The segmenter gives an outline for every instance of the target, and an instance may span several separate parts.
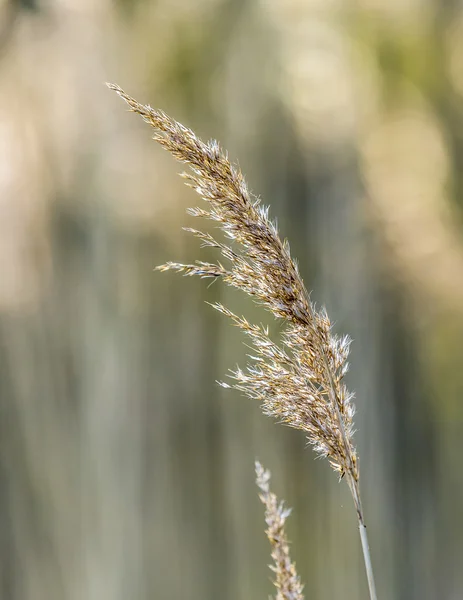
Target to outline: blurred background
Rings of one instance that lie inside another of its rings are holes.
[[[152,271],[166,260],[190,262],[204,254],[181,227],[196,224],[184,211],[200,201],[175,174],[182,168],[151,140],[151,132],[103,83],[112,80],[141,102],[162,108],[205,138],[215,137],[238,159],[252,189],[269,205],[292,249],[314,301],[325,304],[338,332],[353,336],[349,385],[357,394],[356,437],[361,463],[363,497],[380,599],[463,599],[463,472],[461,467],[463,395],[463,4],[450,0],[0,0],[0,595],[3,600],[236,600],[263,599],[273,593],[263,515],[254,484],[255,457],[273,472],[273,490],[295,509],[288,526],[292,549],[309,600],[368,598],[355,514],[347,486],[307,448],[303,434],[275,424],[251,401],[216,386],[229,368],[246,362],[246,349],[238,332],[204,303],[218,300],[259,323],[270,317],[221,285]]]

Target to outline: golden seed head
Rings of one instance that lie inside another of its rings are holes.
[[[347,473],[351,481],[358,482],[358,463],[353,442],[353,398],[344,385],[343,378],[348,368],[347,359],[350,341],[348,337],[337,337],[332,331],[330,320],[324,310],[317,310],[311,301],[295,262],[291,257],[289,244],[280,238],[275,224],[269,219],[268,210],[250,193],[239,167],[231,163],[216,141],[204,143],[191,131],[161,111],[140,104],[116,85],[108,84],[122,99],[154,129],[154,138],[177,159],[190,167],[190,172],[182,174],[186,181],[207,203],[207,208],[194,208],[189,211],[191,215],[210,219],[220,224],[228,243],[218,242],[208,233],[189,228],[189,232],[200,239],[203,246],[216,248],[228,264],[199,262],[187,265],[171,262],[157,268],[161,271],[173,270],[206,278],[222,278],[225,283],[248,294],[286,325],[279,345],[270,338],[267,329],[249,322],[218,303],[212,306],[230,319],[250,338],[255,354],[245,370],[237,369],[231,373],[231,383],[221,383],[225,387],[233,387],[260,401],[265,414],[272,416],[294,428],[303,430],[317,453],[328,458],[333,468],[342,476]]]

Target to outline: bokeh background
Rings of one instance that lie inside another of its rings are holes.
[[[5,600],[258,600],[273,594],[262,510],[254,484],[253,460],[257,457],[273,472],[273,489],[295,509],[289,525],[293,553],[309,600],[368,598],[356,521],[347,487],[307,448],[303,435],[263,418],[257,405],[215,384],[233,365],[246,362],[246,350],[238,333],[204,302],[219,300],[260,323],[270,317],[221,285],[152,271],[166,260],[191,261],[204,253],[180,227],[194,223],[184,210],[198,201],[175,174],[181,167],[150,139],[150,131],[103,83],[113,80],[139,100],[162,108],[206,138],[217,137],[239,162],[253,190],[265,200],[289,241],[314,300],[325,304],[338,332],[354,337],[348,383],[357,393],[356,437],[361,463],[364,503],[380,599],[457,600],[463,598],[463,431],[463,4],[449,0],[1,0],[0,13],[0,597]]]

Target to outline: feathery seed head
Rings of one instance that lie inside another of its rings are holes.
[[[260,401],[264,412],[295,428],[305,432],[309,441],[320,455],[328,457],[332,466],[342,476],[347,473],[350,484],[356,486],[358,481],[357,457],[352,440],[352,420],[354,412],[352,397],[342,381],[348,367],[349,337],[338,338],[332,331],[330,320],[324,310],[317,311],[311,301],[295,262],[290,255],[289,244],[280,238],[275,224],[269,219],[268,210],[250,193],[240,169],[231,163],[216,141],[204,143],[191,131],[161,111],[139,103],[116,85],[108,84],[128,105],[131,111],[140,115],[154,130],[154,138],[177,159],[190,167],[190,172],[181,174],[189,185],[207,202],[207,208],[191,208],[189,214],[218,222],[230,244],[218,242],[208,233],[190,228],[186,229],[201,240],[203,246],[216,248],[229,265],[199,261],[187,265],[171,262],[157,268],[161,271],[172,270],[206,278],[221,277],[225,283],[248,294],[286,324],[280,345],[272,341],[267,329],[250,323],[243,317],[239,317],[219,303],[213,307],[232,320],[251,340],[255,355],[246,370],[236,369],[232,374],[232,384],[223,387],[233,387]]]

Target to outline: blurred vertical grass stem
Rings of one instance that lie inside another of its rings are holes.
[[[140,115],[154,130],[154,138],[179,161],[188,165],[191,171],[182,174],[186,181],[206,202],[206,208],[198,207],[188,210],[191,215],[210,219],[218,223],[225,235],[227,243],[215,240],[210,234],[191,228],[185,229],[201,240],[203,246],[216,248],[229,265],[197,261],[193,264],[168,263],[156,268],[161,271],[174,270],[189,276],[197,275],[203,278],[222,278],[226,284],[243,291],[285,324],[280,344],[270,338],[268,328],[250,323],[218,302],[211,306],[227,317],[249,337],[254,353],[245,369],[238,368],[230,372],[229,381],[220,384],[227,389],[232,387],[261,402],[263,412],[296,429],[302,429],[318,454],[327,458],[335,471],[348,482],[356,508],[371,600],[377,599],[360,493],[358,460],[353,441],[353,396],[342,382],[348,367],[349,338],[335,335],[326,311],[315,307],[305,287],[296,263],[291,256],[288,242],[280,238],[275,224],[269,219],[268,211],[249,190],[239,168],[231,163],[216,141],[204,143],[194,133],[161,111],[141,104],[129,96],[118,85],[108,84],[128,105],[131,111]]]

